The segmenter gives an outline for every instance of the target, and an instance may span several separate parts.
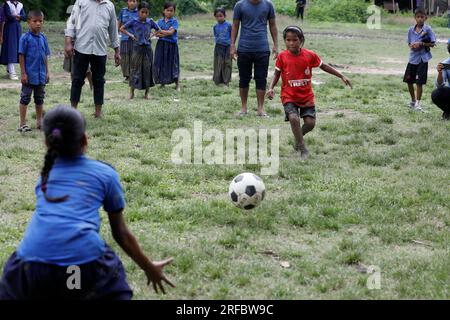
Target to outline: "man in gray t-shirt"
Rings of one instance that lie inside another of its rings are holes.
[[[269,24],[270,31],[274,45],[272,51],[276,60],[278,54],[277,41],[277,30],[275,18],[275,10],[271,1],[267,0],[240,0],[234,7],[233,23],[231,37],[231,46],[230,51],[233,58],[237,60],[240,80],[239,83],[242,106],[241,110],[238,115],[247,115],[247,104],[249,85],[252,78],[252,72],[254,68],[254,74],[253,78],[255,79],[258,105],[258,116],[268,117],[264,110],[264,102],[267,82],[268,68],[270,56],[270,51],[267,32],[267,24]],[[239,44],[237,51],[235,45],[240,26],[241,28]]]

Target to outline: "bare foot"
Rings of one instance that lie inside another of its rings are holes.
[[[150,100],[150,97],[147,95],[145,95],[144,98],[146,100]]]

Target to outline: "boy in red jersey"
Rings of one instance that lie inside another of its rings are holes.
[[[312,73],[312,69],[319,67],[324,71],[340,78],[347,85],[352,88],[350,80],[333,68],[327,64],[322,62],[318,55],[314,52],[308,49],[302,48],[305,40],[302,30],[296,26],[289,26],[283,31],[283,35],[287,49],[279,54],[276,62],[274,76],[267,92],[267,96],[271,101],[274,96],[274,88],[281,75],[282,81],[281,98],[285,112],[285,121],[289,121],[296,141],[295,150],[300,152],[301,159],[308,159],[309,153],[305,145],[303,136],[312,130],[315,125],[315,116],[316,118],[314,95],[311,84]],[[304,124],[300,128],[300,117],[304,119]]]

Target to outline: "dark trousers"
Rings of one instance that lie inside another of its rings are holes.
[[[301,15],[301,20],[305,19],[304,18],[304,8],[306,7],[302,6],[298,6],[298,4],[296,9],[297,13],[296,11],[297,20]]]
[[[239,87],[242,88],[248,88],[252,77],[252,72],[254,68],[254,78],[256,85],[256,90],[266,90],[267,83],[268,69],[270,57],[270,52],[238,52],[238,59],[237,63],[239,71],[239,78],[240,76]]]
[[[85,82],[86,73],[90,64],[92,75],[93,85],[94,101],[95,105],[103,105],[104,101],[104,91],[106,66],[107,56],[88,55],[75,51],[74,60],[71,93],[71,103],[79,103],[82,89]]]
[[[450,113],[450,87],[440,87],[442,88],[438,88],[433,91],[431,97],[434,104],[436,105],[446,113]]]

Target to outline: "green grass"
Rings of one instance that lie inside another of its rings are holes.
[[[209,28],[215,23],[209,15],[182,19],[180,34],[198,37],[180,41],[183,89],[179,94],[170,87],[151,89],[152,101],[141,100],[141,92],[133,102],[126,101],[128,89],[120,80],[120,72],[108,61],[105,118],[94,121],[92,99],[85,89],[80,109],[88,120],[89,156],[113,164],[120,174],[127,199],[126,220],[151,259],[176,258],[166,273],[178,286],[163,297],[157,295],[145,285],[145,276],[118,247],[113,241],[104,211],[101,233],[119,254],[125,265],[129,281],[138,299],[243,299],[402,299],[406,298],[425,299],[449,298],[450,250],[449,186],[450,160],[449,124],[440,120],[440,112],[430,102],[431,83],[425,88],[424,103],[428,112],[422,115],[407,111],[408,93],[397,72],[407,64],[407,50],[403,43],[407,25],[393,26],[388,30],[369,31],[362,25],[319,23],[306,23],[307,47],[317,51],[324,61],[346,66],[343,70],[355,84],[351,92],[338,80],[319,71],[314,78],[324,83],[315,87],[318,115],[317,128],[305,138],[313,157],[302,163],[292,151],[293,138],[278,98],[266,105],[270,119],[263,120],[252,117],[236,120],[232,115],[240,108],[236,76],[230,88],[217,87],[208,79],[212,74],[212,41]],[[261,165],[174,165],[170,160],[172,131],[181,127],[192,128],[195,120],[202,120],[204,129],[251,128],[280,128],[280,169],[278,175],[263,177],[268,191],[266,200],[255,210],[246,213],[234,208],[227,198],[228,184],[235,175],[246,170],[259,171]],[[0,123],[0,267],[20,242],[35,205],[34,187],[43,161],[44,149],[42,136],[35,132],[21,136],[15,131],[18,119],[17,107],[19,88],[2,88]],[[47,31],[54,55],[50,60],[53,81],[47,88],[46,107],[68,102],[69,77],[62,73],[62,23],[48,23]],[[382,290],[368,290],[366,286],[368,275],[357,272],[357,264],[380,266]],[[446,56],[443,47],[436,48],[430,69]],[[279,17],[279,29],[294,21],[288,18]],[[441,39],[448,35],[448,30],[439,28],[435,31]],[[361,67],[380,70],[380,74],[358,71]],[[255,94],[251,89],[250,102],[254,114]],[[280,261],[289,261],[290,268],[281,268]],[[333,37],[334,33],[351,35],[340,39]],[[28,115],[31,125],[34,113],[31,107]],[[263,254],[270,249],[274,254]]]

